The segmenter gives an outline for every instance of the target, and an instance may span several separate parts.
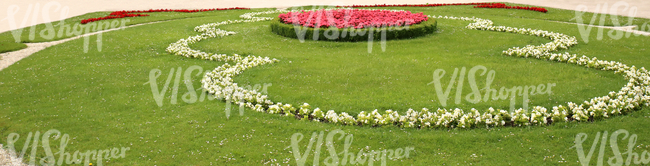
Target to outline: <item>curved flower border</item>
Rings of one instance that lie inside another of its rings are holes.
[[[325,112],[318,108],[312,109],[308,103],[295,107],[290,104],[274,103],[266,96],[256,91],[243,89],[233,82],[232,77],[241,73],[245,70],[257,66],[278,62],[280,60],[250,55],[243,57],[239,55],[214,54],[191,49],[189,45],[205,39],[223,37],[236,33],[215,28],[221,25],[273,20],[269,17],[254,17],[257,15],[290,12],[286,10],[271,11],[247,13],[239,16],[245,20],[226,21],[201,25],[194,30],[202,34],[183,39],[171,44],[166,50],[172,54],[189,57],[215,61],[223,61],[227,63],[206,74],[201,81],[203,88],[211,94],[221,97],[227,102],[231,101],[236,104],[250,108],[256,111],[295,117],[302,120],[334,123],[348,125],[386,126],[391,125],[408,128],[450,128],[459,127],[463,128],[482,127],[543,125],[563,121],[575,121],[584,122],[607,118],[613,115],[621,115],[639,109],[644,105],[650,107],[650,73],[643,67],[639,69],[614,61],[605,61],[569,53],[550,53],[562,49],[566,49],[578,43],[575,37],[548,31],[500,26],[493,26],[493,22],[486,19],[461,17],[435,16],[428,16],[443,19],[474,21],[465,27],[470,29],[513,33],[543,37],[553,41],[537,46],[529,45],[522,48],[517,47],[502,51],[505,55],[530,58],[534,58],[568,63],[603,70],[609,70],[623,75],[629,82],[617,92],[611,92],[605,96],[594,98],[581,104],[568,102],[567,106],[559,105],[549,109],[539,106],[535,106],[530,110],[518,109],[512,113],[505,110],[490,108],[482,113],[472,107],[469,111],[457,108],[453,109],[438,108],[435,112],[423,107],[419,112],[409,108],[406,114],[400,115],[397,111],[387,110],[382,114],[376,110],[369,112],[362,111],[356,118],[345,112],[337,113],[332,110]],[[228,62],[236,63],[231,66]]]
[[[371,7],[430,7],[451,6],[474,5],[474,8],[493,8],[512,9],[527,10],[540,12],[545,13],[549,12],[548,11],[548,10],[542,7],[534,7],[512,6],[507,6],[506,4],[500,3],[442,3],[430,4],[426,3],[428,4],[391,4],[387,5],[387,4],[364,5],[336,6],[338,7],[350,7],[355,8],[364,7],[362,8]]]

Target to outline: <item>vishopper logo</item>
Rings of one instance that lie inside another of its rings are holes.
[[[29,161],[29,165],[37,165],[36,161],[40,165],[47,165],[51,166],[55,165],[59,165],[81,164],[88,165],[94,161],[98,166],[102,166],[105,160],[125,158],[126,156],[126,152],[131,149],[128,147],[114,148],[95,150],[88,150],[84,152],[78,150],[73,153],[66,152],[66,147],[71,140],[68,134],[61,134],[61,132],[55,129],[51,129],[42,134],[38,130],[34,133],[30,132],[25,139],[25,142],[19,156],[16,155],[15,143],[20,141],[20,135],[16,133],[9,134],[7,140],[7,151],[15,158],[23,158],[31,144],[30,156]],[[55,154],[50,147],[50,141],[59,140],[58,150]],[[43,148],[46,156],[37,161],[36,156],[39,146]]]
[[[313,132],[311,137],[308,141],[307,145],[303,152],[300,151],[301,143],[305,137],[302,133],[296,133],[291,136],[291,143],[292,153],[298,166],[303,166],[310,156],[310,152],[314,151],[313,158],[313,165],[318,165],[322,162],[326,165],[367,165],[371,166],[377,163],[381,165],[385,166],[387,160],[395,160],[405,158],[409,158],[411,151],[415,152],[414,147],[409,147],[393,149],[375,150],[370,150],[368,146],[364,149],[359,150],[356,154],[349,149],[353,142],[353,135],[346,133],[338,128],[328,133],[326,138],[323,131],[319,132]],[[325,144],[329,156],[321,161],[320,156],[323,144]],[[343,151],[338,151],[334,145],[337,142],[343,142]]]
[[[472,67],[468,72],[465,66],[461,68],[459,74],[459,69],[456,67],[445,90],[443,90],[443,86],[441,81],[447,72],[443,69],[436,69],[433,74],[433,81],[427,84],[428,85],[434,84],[435,91],[440,103],[443,107],[447,107],[447,102],[452,88],[456,83],[455,104],[461,104],[463,94],[462,94],[465,77],[467,76],[468,82],[472,92],[464,97],[466,101],[475,104],[481,102],[487,102],[490,100],[510,100],[510,112],[514,111],[518,95],[521,99],[524,110],[528,110],[529,95],[540,95],[545,94],[552,95],[552,87],[557,85],[554,83],[540,84],[536,86],[535,85],[525,86],[515,86],[511,88],[501,87],[498,90],[490,86],[495,78],[496,73],[493,69],[488,71],[487,67],[480,65]],[[484,88],[480,89],[479,88],[476,80],[477,72],[481,71],[480,76],[485,76],[485,84]]]
[[[178,104],[179,91],[181,80],[187,90],[181,97],[182,101],[189,104],[205,101],[206,97],[210,101],[215,99],[220,100],[224,100],[225,98],[226,104],[225,112],[228,119],[230,117],[231,109],[231,95],[236,91],[230,91],[231,94],[225,94],[221,93],[216,96],[209,94],[204,88],[195,88],[193,84],[192,74],[196,73],[194,76],[206,75],[208,71],[204,71],[202,67],[195,65],[193,65],[184,70],[182,67],[175,68],[171,68],[162,88],[161,90],[158,84],[158,78],[162,75],[162,71],[159,69],[152,69],[149,73],[149,81],[143,84],[144,85],[149,84],[152,92],[153,97],[157,105],[161,108],[164,104],[164,100],[166,96],[167,92],[171,90],[170,100],[170,104]],[[242,86],[243,89],[260,92],[267,95],[268,87],[272,86],[272,83],[265,83],[263,84],[259,84]],[[243,117],[244,109],[243,101],[234,101],[234,103],[239,103],[239,115]],[[172,80],[174,80],[174,84],[170,87]]]
[[[125,19],[109,21],[93,22],[94,23],[84,24],[76,23],[72,25],[65,24],[65,20],[68,16],[69,11],[69,7],[61,5],[59,2],[53,1],[43,4],[42,9],[40,3],[31,4],[24,10],[25,16],[20,23],[20,27],[26,27],[31,15],[31,24],[37,24],[37,23],[41,17],[46,27],[37,32],[37,26],[32,26],[28,28],[22,28],[18,29],[16,14],[22,11],[20,6],[14,5],[9,6],[7,10],[7,17],[1,21],[7,20],[10,29],[14,29],[11,31],[16,43],[22,42],[23,30],[28,29],[28,40],[34,40],[38,34],[42,39],[51,40],[55,38],[72,37],[99,31],[118,28],[126,26],[126,23],[130,22],[130,19]],[[55,25],[51,23],[50,15],[51,11],[60,12],[59,23]],[[84,37],[84,53],[88,53],[90,42],[90,35]],[[97,44],[97,50],[101,52],[102,50],[102,33],[99,33],[96,40]]]
[[[575,12],[575,17],[571,20],[576,20],[577,26],[580,34],[584,42],[588,43],[592,28],[596,21],[598,20],[599,24],[601,27],[605,24],[608,14],[597,14],[600,13],[609,13],[614,27],[627,26],[633,26],[634,19],[637,13],[637,6],[632,6],[624,1],[618,1],[609,8],[608,3],[601,4],[597,4],[593,15],[589,22],[587,23],[583,20],[583,16],[589,8],[585,5],[577,5]],[[612,29],[608,31],[607,35],[611,38],[617,40],[624,38],[629,38],[632,34],[631,30],[626,32]],[[620,11],[628,11],[628,17],[627,24],[622,25],[620,21],[619,23],[618,13],[621,8],[623,9]],[[635,27],[637,30],[645,32],[650,30],[650,22],[645,22],[639,27]],[[596,40],[602,40],[604,36],[604,28],[598,28]],[[640,36],[641,34],[635,32],[634,36]]]
[[[580,164],[584,166],[590,165],[590,161],[592,160],[595,150],[598,150],[597,155],[597,165],[602,165],[606,160],[609,165],[639,165],[641,164],[646,165],[650,163],[650,153],[646,150],[640,153],[635,152],[636,145],[638,136],[635,134],[630,134],[626,129],[620,129],[612,133],[608,138],[608,132],[606,131],[596,133],[590,148],[589,151],[585,151],[583,144],[587,142],[589,136],[585,133],[581,133],[577,134],[574,141],[575,145],[570,148],[576,148]],[[605,156],[605,152],[608,146],[612,153],[613,151],[613,156]],[[627,146],[621,147],[627,149],[622,149],[619,145],[619,141],[625,142],[623,141],[627,140]],[[620,150],[624,150],[622,154]],[[588,142],[586,145],[589,146]]]

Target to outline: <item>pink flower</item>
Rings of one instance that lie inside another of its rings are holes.
[[[376,27],[399,25],[411,25],[420,23],[429,19],[428,17],[422,13],[418,13],[414,14],[408,11],[371,10],[349,9],[341,9],[327,10],[321,9],[323,10],[292,12],[281,14],[278,16],[284,24],[296,24],[309,27],[327,28],[328,27],[347,28],[351,27],[355,28]]]

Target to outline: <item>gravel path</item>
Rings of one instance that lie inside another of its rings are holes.
[[[9,154],[3,147],[1,143],[0,146],[0,165],[3,166],[27,166],[26,164],[22,163],[22,159],[20,158],[18,158],[14,155]]]

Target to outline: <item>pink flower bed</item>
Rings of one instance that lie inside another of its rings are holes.
[[[422,13],[412,13],[408,11],[369,10],[353,9],[344,9],[326,10],[311,11],[306,11],[283,13],[278,16],[283,23],[290,24],[295,24],[308,27],[317,28],[326,28],[330,27],[345,28],[353,27],[354,28],[378,27],[387,26],[401,26],[417,24],[428,20],[428,17]]]

